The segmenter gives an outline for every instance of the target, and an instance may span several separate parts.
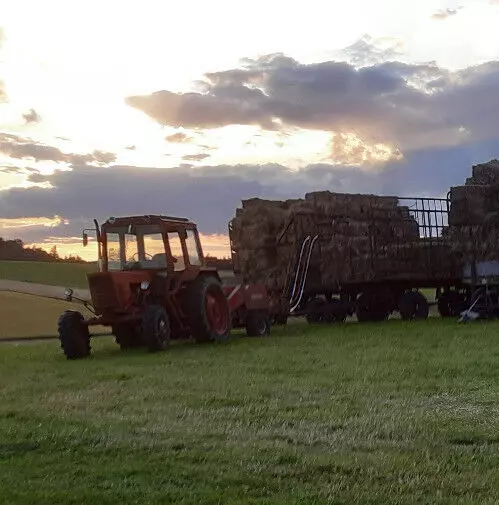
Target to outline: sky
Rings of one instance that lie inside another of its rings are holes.
[[[298,3],[254,0],[249,5],[227,0],[169,2],[145,0],[139,3],[122,1],[0,0],[0,235],[49,249],[55,244],[61,255],[72,253],[95,260],[95,244],[81,248],[81,229],[112,216],[162,213],[187,217],[197,221],[206,254],[228,256],[227,225],[243,199],[256,197],[278,199],[303,197],[307,192],[323,190],[407,196],[444,196],[451,186],[463,184],[473,165],[499,157],[499,50],[496,32],[499,21],[499,0],[420,0],[413,2],[394,0],[310,0]]]

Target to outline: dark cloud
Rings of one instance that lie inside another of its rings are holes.
[[[36,169],[27,167],[3,166],[0,166],[0,173],[13,174],[23,175],[30,174],[34,174],[39,172]]]
[[[205,159],[210,157],[210,155],[209,154],[199,153],[198,154],[194,154],[188,155],[183,156],[182,159],[186,161],[201,161]]]
[[[367,171],[359,168],[324,164],[308,165],[295,172],[279,164],[194,167],[188,164],[175,168],[165,169],[125,166],[111,166],[98,168],[89,166],[74,167],[73,171],[57,171],[52,175],[44,177],[37,175],[30,177],[31,182],[50,182],[51,188],[13,188],[0,192],[0,215],[5,218],[48,216],[64,216],[70,223],[49,230],[50,235],[56,237],[78,236],[82,227],[90,226],[93,217],[101,221],[112,215],[165,213],[189,217],[197,222],[203,233],[226,233],[228,223],[242,199],[256,197],[276,199],[302,197],[307,191],[324,190],[352,193],[371,193],[384,195],[417,196],[444,196],[451,186],[462,184],[469,175],[473,164],[499,157],[499,145],[495,142],[484,142],[457,147],[413,152],[402,160],[388,163],[381,172],[369,166]],[[23,229],[17,234],[27,241],[41,241],[47,236],[47,229],[29,231]]]
[[[181,132],[178,132],[168,136],[165,138],[168,142],[175,143],[185,143],[190,142],[193,138]]]
[[[5,133],[0,133],[0,152],[11,158],[18,159],[32,158],[36,161],[53,161],[59,163],[67,163],[75,165],[88,164],[108,164],[113,162],[117,159],[115,154],[97,150],[92,153],[85,154],[65,153],[55,147],[36,142],[31,139],[27,139],[19,136]]]
[[[441,9],[432,15],[432,19],[439,20],[444,20],[457,14],[458,12],[462,7],[459,7],[455,9],[448,8],[444,9]]]
[[[359,68],[346,62],[330,61],[321,63],[303,64],[282,54],[276,54],[248,61],[244,68],[206,74],[202,92],[176,93],[164,90],[148,95],[129,97],[126,103],[144,112],[159,123],[176,127],[197,128],[221,127],[228,125],[257,125],[267,129],[286,129],[296,127],[347,133],[354,132],[361,138],[369,142],[394,144],[403,151],[429,146],[447,146],[499,137],[499,96],[497,92],[499,81],[499,62],[490,62],[452,73],[433,64],[407,64],[396,61],[385,62]]]
[[[26,124],[33,123],[37,123],[41,121],[41,116],[37,113],[35,109],[31,108],[30,111],[24,114],[23,115],[24,121],[25,119]]]

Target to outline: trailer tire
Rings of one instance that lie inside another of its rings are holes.
[[[60,317],[58,323],[59,338],[64,354],[68,360],[80,359],[88,357],[91,350],[89,328],[84,322],[84,317],[80,312],[72,311],[65,311]]]
[[[466,296],[455,291],[447,291],[442,294],[439,298],[437,304],[439,313],[441,317],[458,317],[462,312],[468,308],[468,304],[466,302]]]
[[[309,324],[315,324],[324,322],[328,303],[324,300],[320,298],[315,298],[306,304],[306,319]]]
[[[342,323],[346,321],[347,315],[347,311],[344,307],[342,302],[336,298],[331,298],[331,300],[327,303],[327,307],[325,307],[324,316],[324,321],[328,323]]]
[[[164,350],[169,346],[171,334],[169,319],[165,309],[161,306],[157,305],[149,305],[146,308],[142,318],[142,335],[149,352],[156,352]]]
[[[358,297],[356,305],[356,314],[358,322],[380,322],[389,318],[390,311],[384,302],[383,296],[373,292],[374,293],[366,292],[368,293],[363,293]]]
[[[429,305],[425,296],[420,291],[411,291],[403,294],[399,301],[399,311],[403,320],[420,320],[427,319],[429,314]]]
[[[201,275],[189,284],[186,291],[186,311],[191,333],[195,341],[199,343],[204,343],[212,341],[221,342],[225,342],[229,339],[231,320],[229,305],[221,284],[215,277],[211,276]]]
[[[264,336],[270,334],[271,325],[269,316],[265,312],[261,311],[252,310],[247,312],[246,327],[246,332],[247,336]]]

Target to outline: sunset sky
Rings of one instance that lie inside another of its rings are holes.
[[[295,198],[315,190],[425,196],[445,196],[450,186],[462,184],[475,164],[499,157],[499,0],[435,1],[368,0],[291,2],[278,0],[245,3],[226,0],[169,2],[145,0],[141,2],[112,1],[0,0],[0,235],[49,248],[55,244],[61,254],[76,253],[94,260],[96,247],[81,248],[81,229],[110,216],[165,213],[189,217],[198,223],[206,253],[228,255],[227,224],[244,197]]]

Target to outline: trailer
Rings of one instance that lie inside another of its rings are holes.
[[[348,195],[350,203],[356,196],[362,203],[354,218],[347,204],[344,212],[339,212],[336,203],[334,212],[313,203],[313,198],[306,195],[312,203],[306,207],[302,203],[282,208],[296,208],[276,230],[273,239],[267,237],[261,247],[249,253],[239,244],[236,236],[242,229],[236,218],[229,223],[229,233],[234,270],[246,282],[258,282],[267,279],[270,284],[269,291],[274,299],[272,321],[276,324],[286,323],[288,317],[305,317],[309,323],[323,323],[344,322],[348,316],[356,315],[358,321],[383,321],[396,311],[405,320],[428,318],[430,302],[425,294],[431,289],[435,294],[435,302],[442,317],[458,317],[468,306],[475,286],[463,278],[463,255],[454,247],[449,235],[450,198],[398,197],[375,197],[371,195]],[[264,267],[250,269],[260,255],[265,257]],[[252,224],[245,215],[244,227],[249,230]],[[330,193],[332,199],[346,196]]]

